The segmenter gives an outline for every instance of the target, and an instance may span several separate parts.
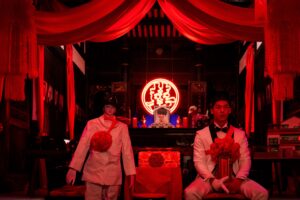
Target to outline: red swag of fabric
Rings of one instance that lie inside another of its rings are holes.
[[[255,9],[251,7],[252,8],[247,8],[235,6],[227,3],[225,3],[219,0],[189,0],[189,2],[199,10],[201,10],[206,13],[220,20],[234,24],[236,24],[255,27],[263,27],[263,21],[257,20],[256,21]],[[257,1],[257,0],[255,2],[256,5]]]
[[[36,11],[36,20],[39,43],[55,45],[54,44],[72,43],[85,40],[91,40],[103,42],[112,40],[122,36],[134,27],[145,15],[151,8],[155,2],[155,0],[148,1],[144,0],[140,1],[136,0],[132,1],[114,1],[113,5],[110,1],[92,1],[81,6],[66,10],[66,12],[53,13],[49,13],[41,11]],[[240,8],[233,6],[214,0],[209,2],[201,1],[201,3],[193,0],[185,1],[158,0],[158,1],[163,10],[179,31],[188,38],[199,43],[210,44],[227,43],[237,39],[246,40],[263,40],[263,32],[262,23],[255,20],[254,8]]]
[[[189,7],[195,11],[194,13],[189,16],[185,15],[187,14],[182,12],[186,11],[179,5],[174,5],[170,2],[161,0],[158,0],[159,4],[163,11],[168,17],[179,32],[189,39],[197,43],[206,44],[213,44],[228,43],[234,41],[234,39],[229,37],[227,37],[213,30],[209,29],[201,24],[197,23],[194,19],[194,18],[193,14],[196,14],[195,8],[191,6]],[[185,4],[183,3],[183,5],[187,5]]]
[[[213,1],[208,3],[201,4],[191,0],[191,2],[185,1],[158,0],[159,4],[172,22],[181,33],[193,41],[198,42],[202,39],[205,44],[209,44],[208,42],[217,44],[218,43],[224,43],[229,42],[229,39],[234,40],[247,40],[252,41],[259,40],[263,40],[263,27],[259,24],[256,23],[254,15],[254,8],[244,8],[245,10],[244,14],[239,18],[244,20],[232,20],[236,16],[228,17],[223,17],[215,11],[213,13],[212,8],[220,8],[217,10],[224,11],[220,13],[225,13],[225,8],[233,10],[233,6],[226,6],[221,3],[217,1]],[[209,39],[206,43],[204,39],[205,37]],[[239,13],[243,13],[241,10]],[[216,4],[214,6],[213,2]],[[206,35],[205,33],[210,33]],[[201,32],[204,30],[205,32]]]
[[[64,12],[55,13],[51,13],[40,11],[36,11],[36,19],[38,35],[38,42],[43,44],[54,45],[59,45],[69,43],[75,43],[80,41],[89,40],[100,42],[110,41],[119,38],[131,30],[146,14],[151,8],[155,2],[155,0],[150,0],[116,1],[104,0],[106,1],[92,1],[76,8],[68,9]]]

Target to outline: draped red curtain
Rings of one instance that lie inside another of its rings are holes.
[[[255,15],[254,8],[241,8],[224,3],[217,0],[208,1],[202,0],[179,1],[169,0],[158,0],[161,7],[172,22],[181,33],[193,41],[206,44],[214,44],[225,43],[236,40],[246,40],[250,41],[263,40],[264,36],[262,23],[256,20]]]
[[[44,111],[44,94],[45,90],[44,85],[44,67],[45,63],[44,54],[44,46],[39,45],[38,48],[38,66],[39,64],[38,77],[36,82],[37,84],[37,88],[36,86],[37,92],[36,91],[37,97],[36,95],[37,108],[38,122],[39,128],[39,135],[43,136],[47,134],[44,129],[44,118],[45,120]]]
[[[1,86],[4,90],[5,98],[8,99],[18,100],[20,101],[25,100],[25,95],[24,91],[25,85],[25,80],[26,76],[33,77],[37,76],[37,44],[35,26],[33,15],[34,8],[30,0],[14,0],[12,1],[0,1],[0,7],[1,9],[0,16],[0,68]]]
[[[196,22],[194,19],[193,14],[189,15],[185,15],[187,14],[182,12],[189,8],[182,9],[180,5],[173,5],[171,2],[159,0],[160,7],[161,7],[163,11],[168,17],[172,23],[177,29],[178,31],[186,37],[193,41],[197,43],[206,44],[213,44],[228,43],[234,41],[234,39],[230,37],[227,37],[213,30],[209,29],[205,26]],[[192,6],[189,7],[195,12],[197,12],[195,8],[192,8]],[[187,3],[183,3],[183,5],[187,5]]]
[[[155,2],[155,0],[139,0],[125,1],[118,0],[116,1],[105,0],[101,1],[92,1],[81,6],[65,10],[65,12],[59,12],[55,13],[51,12],[39,11],[35,12],[35,17],[38,35],[38,42],[42,44],[51,45],[58,45],[75,43],[81,41],[90,40],[100,42],[104,42],[116,39],[122,36],[131,30],[146,14],[151,8]]]
[[[71,44],[65,46],[66,52],[66,69],[67,91],[67,97],[68,117],[68,123],[69,133],[70,139],[74,139],[74,132],[75,112],[75,89],[73,61],[73,49]]]
[[[2,76],[0,76],[0,101],[1,103],[3,93],[4,85],[4,77]]]
[[[6,75],[4,83],[5,84],[4,91],[4,95],[5,99],[10,100],[20,101],[24,101],[25,99],[25,84],[26,74],[20,74],[18,75]]]
[[[248,136],[252,133],[254,132],[254,84],[254,47],[253,42],[248,48],[246,52],[246,81],[245,92],[245,131]]]
[[[266,53],[266,66],[270,75],[273,79],[274,83],[274,91],[273,93],[275,100],[284,100],[293,98],[293,90],[294,78],[297,73],[300,73],[300,24],[300,0],[291,0],[287,1],[281,0],[269,0],[266,19],[265,31]]]
[[[112,1],[105,0],[103,1],[93,1],[78,7],[55,13],[51,12],[37,11],[35,14],[39,43],[53,45],[72,43],[85,40],[92,40],[102,42],[115,39],[125,34],[135,26],[145,15],[151,8],[156,0]],[[211,44],[227,43],[236,40],[263,40],[263,25],[261,21],[256,20],[255,15],[254,8],[241,8],[224,3],[217,0],[207,1],[202,0],[198,1],[193,0],[187,1],[158,0],[158,1],[163,10],[179,31],[188,38],[198,43]]]

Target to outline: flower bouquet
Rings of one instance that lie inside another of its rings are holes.
[[[233,137],[232,139],[233,131],[233,127],[231,126],[228,131],[225,137],[221,139],[220,138],[216,138],[212,144],[210,145],[210,149],[206,151],[206,154],[210,154],[213,161],[216,162],[217,166],[217,170],[215,175],[217,178],[221,178],[227,176],[231,177],[232,173],[232,164],[240,157],[240,153],[239,148],[240,150],[240,145],[237,143],[235,143]]]

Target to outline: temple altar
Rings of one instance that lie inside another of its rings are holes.
[[[129,131],[131,139],[132,145],[134,147],[190,147],[191,145],[194,141],[194,137],[197,130],[196,128],[130,128]]]

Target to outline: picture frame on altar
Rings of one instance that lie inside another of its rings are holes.
[[[170,121],[170,113],[169,109],[168,109],[164,107],[159,107],[155,109],[154,110],[154,123],[169,123]]]
[[[167,107],[162,106],[155,108],[153,112],[154,118],[154,123],[150,125],[150,128],[173,128],[174,126],[174,125],[170,123],[170,111]]]

